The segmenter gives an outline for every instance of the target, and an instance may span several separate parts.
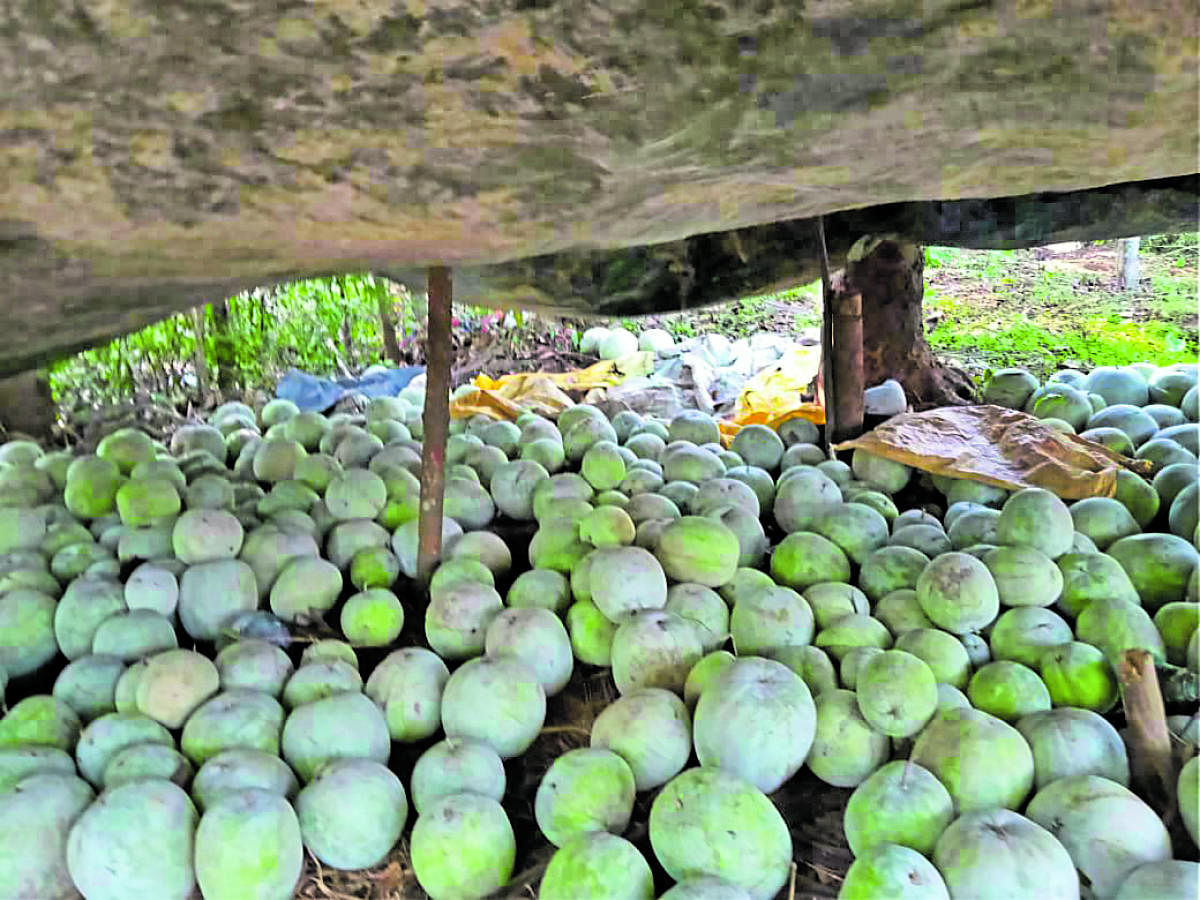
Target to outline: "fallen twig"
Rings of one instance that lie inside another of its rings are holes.
[[[560,725],[558,726],[551,726],[543,727],[539,732],[540,735],[559,733],[574,733],[590,737],[590,730],[581,727],[570,725]]]

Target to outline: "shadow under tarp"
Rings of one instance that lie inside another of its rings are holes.
[[[1153,465],[1148,461],[1129,459],[1099,444],[1071,434],[1062,433],[1038,419],[1018,411],[991,405],[940,408],[923,412],[898,415],[858,438],[835,445],[836,450],[860,449],[932,474],[964,478],[1012,491],[1035,486],[1046,489],[1065,499],[1115,496],[1118,470],[1124,468],[1142,476],[1150,473]]]

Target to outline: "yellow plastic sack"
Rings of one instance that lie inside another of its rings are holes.
[[[450,402],[451,418],[468,418],[474,415],[484,415],[497,420],[514,420],[527,411],[553,418],[575,403],[565,391],[582,391],[619,384],[628,377],[647,374],[653,370],[654,354],[648,351],[633,353],[615,360],[601,361],[585,369],[562,373],[513,373],[494,378],[481,374],[471,381],[476,389]]]
[[[820,425],[825,423],[825,411],[820,403],[806,403],[798,400],[802,393],[812,382],[819,370],[821,347],[797,347],[787,352],[776,364],[761,371],[748,381],[739,394],[734,414],[729,418],[718,423],[723,443],[727,448],[739,430],[746,425],[761,424],[775,428],[791,418],[803,418]]]
[[[475,415],[484,415],[497,420],[514,420],[526,412],[533,412],[553,419],[564,409],[573,405],[573,401],[544,373],[527,373],[503,382],[499,387],[494,389],[478,388],[461,396],[450,403],[450,416],[455,419],[469,418]]]
[[[1123,467],[1142,475],[1150,472],[1153,465],[1147,461],[1129,459],[1105,447],[1072,434],[1063,434],[1040,420],[1018,411],[991,405],[942,408],[898,415],[858,438],[838,444],[836,450],[859,449],[930,473],[969,479],[1010,490],[1032,487],[1046,488],[1064,499],[1115,496],[1118,470]]]

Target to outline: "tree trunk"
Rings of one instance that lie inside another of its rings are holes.
[[[206,356],[205,321],[205,307],[201,305],[192,308],[191,313],[195,341],[194,362],[199,392],[203,396],[208,394],[209,388],[209,375]]]
[[[357,368],[357,363],[355,353],[355,349],[352,338],[351,323],[349,312],[344,312],[340,330],[340,337],[348,364],[352,369]]]
[[[17,435],[24,435],[34,439],[50,439],[56,419],[56,408],[51,391],[47,372],[43,370],[31,370],[21,374],[0,380],[0,435],[2,439],[11,440]]]
[[[395,365],[399,365],[401,360],[394,320],[392,299],[388,281],[378,276],[373,276],[377,300],[381,331],[385,357]]]
[[[933,355],[924,337],[923,322],[923,248],[905,241],[884,237],[865,237],[851,249],[840,291],[857,292],[862,298],[864,381],[869,388],[891,377],[902,384],[915,409],[923,409],[943,405],[963,405],[973,403],[975,390],[970,378],[961,370],[941,365]]]
[[[343,315],[339,330],[339,335],[347,365],[352,369],[358,369],[355,354],[355,348],[353,342],[349,299],[346,281],[343,277],[332,279],[333,288],[342,301],[341,306]]]
[[[238,370],[234,339],[229,328],[229,305],[227,299],[213,305],[215,330],[214,339],[218,388],[223,395],[228,396],[233,390],[238,380]]]

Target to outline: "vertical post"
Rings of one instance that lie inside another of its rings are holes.
[[[1131,237],[1121,241],[1123,251],[1122,286],[1124,291],[1135,291],[1139,288],[1140,276],[1139,253],[1140,237]]]
[[[823,222],[823,216],[819,216],[816,223],[822,282],[821,366],[819,373],[820,400],[825,410],[825,450],[831,459],[836,458],[832,449],[834,441],[833,434],[836,427],[835,391],[833,368],[833,338],[832,315],[833,293]]]
[[[445,266],[431,266],[428,271],[427,283],[428,305],[426,352],[426,395],[423,419],[421,490],[418,530],[418,578],[424,584],[428,583],[441,551],[443,512],[444,464],[449,418],[448,400],[451,362],[450,328],[452,299],[451,271]]]
[[[31,370],[20,374],[0,379],[0,435],[11,440],[14,433],[22,434],[37,440],[51,438],[56,418],[56,410],[46,370]]]
[[[833,381],[836,385],[834,406],[836,410],[832,438],[835,443],[856,437],[861,433],[864,420],[865,383],[864,378],[862,296],[843,284],[832,299]]]

